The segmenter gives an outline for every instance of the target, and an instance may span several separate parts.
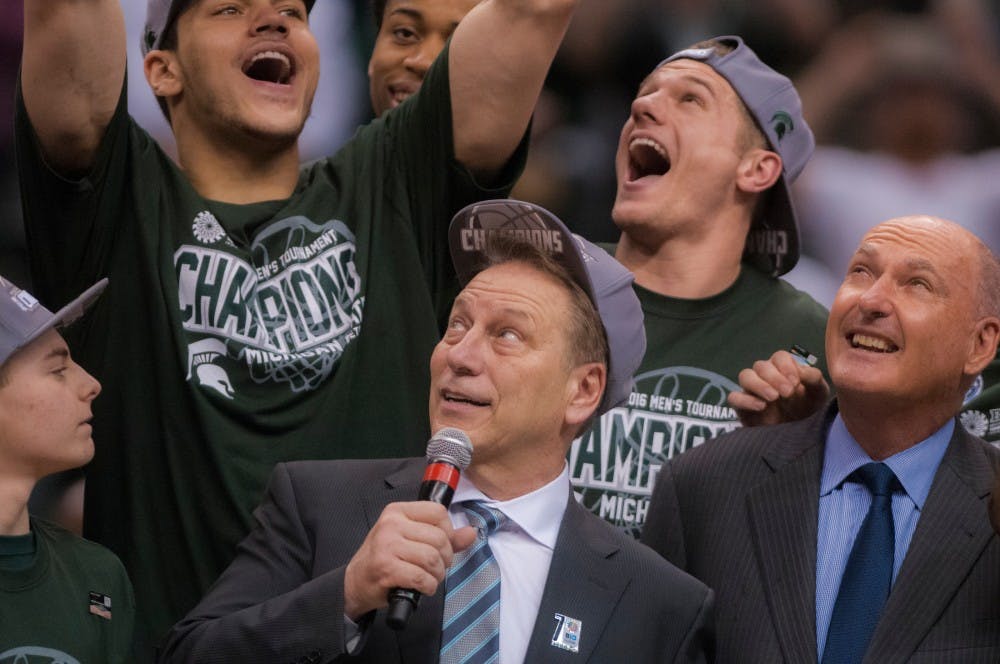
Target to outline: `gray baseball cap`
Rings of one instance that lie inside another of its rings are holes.
[[[141,51],[144,57],[150,51],[160,48],[163,35],[184,11],[192,4],[195,0],[148,0],[146,20],[141,38]],[[311,11],[315,0],[305,0],[307,11]]]
[[[482,269],[487,237],[493,233],[505,234],[530,243],[548,253],[562,265],[595,305],[603,325],[609,349],[609,363],[606,390],[596,413],[600,415],[625,401],[633,389],[633,377],[645,353],[646,341],[641,306],[632,286],[634,275],[603,249],[573,233],[552,213],[538,205],[511,199],[500,199],[471,204],[455,214],[449,229],[449,244],[454,265],[461,284],[466,284]]]
[[[816,146],[814,136],[804,118],[800,99],[791,80],[769,67],[737,36],[720,36],[706,41],[733,48],[730,52],[721,54],[712,46],[684,49],[666,58],[658,67],[679,59],[693,59],[707,64],[730,83],[766,136],[771,148],[782,157],[783,172],[755,216],[747,240],[745,258],[773,276],[780,276],[793,268],[799,257],[799,239],[798,226],[789,187],[801,172]]]
[[[78,297],[54,314],[43,306],[35,297],[0,276],[0,364],[4,363],[14,353],[38,338],[50,329],[67,325],[78,319],[84,312],[100,295],[108,284],[108,278],[101,279]]]

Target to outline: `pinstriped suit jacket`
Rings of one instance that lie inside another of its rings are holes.
[[[339,662],[344,650],[343,585],[345,567],[388,502],[414,500],[426,465],[424,458],[399,460],[313,461],[277,465],[262,503],[255,513],[258,525],[239,546],[237,556],[199,605],[171,631],[161,662],[214,662]],[[577,504],[570,493],[525,662],[544,664],[702,662],[711,657],[713,596],[705,586]],[[381,610],[370,624],[364,649],[349,662],[381,664],[405,663],[432,664],[438,661],[444,595],[440,587],[433,596],[424,597],[405,630],[396,633],[387,627]],[[551,645],[558,613],[580,620],[579,652],[564,651]]]
[[[836,402],[804,421],[775,426],[741,429],[711,441],[671,462],[660,471],[643,533],[643,541],[716,591],[717,650],[719,662],[816,662],[815,587],[819,484],[826,432],[836,412]],[[1000,662],[1000,541],[989,524],[987,506],[995,472],[1000,466],[1000,451],[957,426],[934,480],[905,559],[866,654],[865,662],[884,664],[899,662]]]

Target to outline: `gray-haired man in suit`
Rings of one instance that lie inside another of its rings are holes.
[[[627,398],[646,341],[631,274],[603,250],[573,235],[550,213],[533,205],[505,200],[471,205],[456,216],[450,230],[451,253],[464,290],[457,296],[446,331],[431,357],[430,419],[434,429],[455,428],[466,431],[474,446],[471,464],[456,484],[450,509],[431,501],[414,501],[427,463],[422,459],[300,462],[278,465],[256,516],[258,525],[241,544],[236,558],[199,605],[174,628],[163,655],[166,661],[228,662],[333,661],[348,655],[358,662],[615,662],[690,662],[712,658],[712,591],[578,505],[573,497],[565,457],[573,437],[597,415]],[[391,588],[412,588],[425,595],[404,630],[390,631],[381,615]],[[477,521],[486,535],[468,528]]]
[[[970,384],[995,355],[1000,327],[1000,265],[977,237],[953,223],[931,217],[908,217],[879,224],[864,237],[833,303],[826,333],[827,362],[837,397],[828,407],[802,421],[743,429],[693,451],[662,469],[642,539],[717,591],[719,661],[774,662],[1000,662],[1000,543],[989,523],[987,505],[1000,459],[1000,451],[956,426],[956,417]],[[782,399],[760,396],[760,410],[778,412]]]

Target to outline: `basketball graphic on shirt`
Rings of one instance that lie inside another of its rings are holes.
[[[0,664],[81,664],[77,659],[61,651],[49,648],[33,646],[20,646],[0,653]]]
[[[651,493],[660,469],[666,461],[739,426],[737,414],[727,404],[728,393],[739,388],[736,383],[716,373],[693,367],[680,366],[646,372],[636,376],[636,385],[626,404],[613,409],[601,417],[595,426],[574,442],[570,455],[571,478],[580,502],[600,517],[637,536],[645,520]]]

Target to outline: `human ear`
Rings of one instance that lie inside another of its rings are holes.
[[[604,364],[599,362],[592,362],[578,366],[572,370],[568,383],[568,399],[565,418],[567,424],[573,427],[578,427],[591,417],[599,405],[604,394],[606,383],[606,368]]]
[[[160,50],[153,50],[148,53],[144,59],[143,64],[145,76],[154,94],[158,97],[168,98],[179,94],[183,89],[183,80],[180,74],[180,68],[175,55],[172,51]]]
[[[745,153],[738,166],[736,184],[739,189],[747,193],[758,193],[769,189],[777,180],[781,174],[782,168],[782,162],[780,156],[775,152],[760,148],[753,148]]]

